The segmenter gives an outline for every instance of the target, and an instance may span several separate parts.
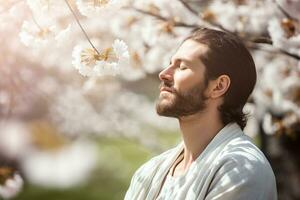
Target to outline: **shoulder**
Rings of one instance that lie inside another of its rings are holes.
[[[254,143],[252,139],[248,136],[244,134],[240,136],[233,139],[229,142],[226,145],[223,149],[220,155],[219,159],[224,160],[230,160],[234,161],[238,163],[248,163],[257,167],[261,167],[264,166],[268,168],[270,167],[270,165],[267,159],[264,154]]]
[[[226,177],[229,178],[230,184],[234,184],[239,185],[239,184],[251,186],[252,188],[256,188],[260,192],[263,188],[267,191],[276,190],[276,183],[274,174],[272,168],[267,159],[263,153],[253,142],[251,138],[246,135],[241,136],[233,139],[226,145],[221,153],[215,161],[216,177],[226,181]]]

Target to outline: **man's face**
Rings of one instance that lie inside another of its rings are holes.
[[[170,65],[159,74],[159,77],[161,81],[159,98],[156,105],[157,113],[163,116],[177,117],[177,118],[197,113],[205,109],[205,99],[206,101],[205,92],[206,88],[204,78],[205,67],[200,59],[200,55],[205,54],[208,49],[207,46],[198,43],[192,40],[186,40],[179,48],[175,54],[171,59]]]

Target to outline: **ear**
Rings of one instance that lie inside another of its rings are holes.
[[[226,93],[229,88],[231,81],[230,82],[230,77],[227,75],[221,75],[216,79],[212,81],[211,86],[210,94],[209,96],[213,99],[214,99],[218,98],[222,96]]]

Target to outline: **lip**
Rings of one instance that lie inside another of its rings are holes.
[[[160,90],[160,92],[166,91],[172,93],[172,89],[167,87],[161,87]]]

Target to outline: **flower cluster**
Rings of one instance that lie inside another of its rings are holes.
[[[19,174],[14,172],[13,169],[6,167],[1,167],[0,165],[0,197],[2,197],[4,199],[10,199],[14,197],[19,193],[23,186],[23,180]]]
[[[26,46],[37,47],[45,46],[52,42],[57,42],[58,44],[64,41],[67,37],[71,30],[71,25],[70,25],[64,29],[58,31],[58,27],[54,25],[50,25],[40,26],[40,25],[36,23],[32,23],[28,21],[24,21],[21,32],[20,33],[20,39]]]
[[[270,20],[268,28],[269,33],[272,39],[273,43],[274,46],[280,49],[283,49],[291,53],[292,53],[296,54],[300,56],[300,50],[299,52],[300,46],[300,22],[292,19],[285,18],[281,19],[276,18],[271,20]]]
[[[111,75],[115,75],[119,73],[122,66],[127,64],[129,58],[129,54],[127,49],[127,45],[121,40],[115,40],[111,47],[105,48],[100,51],[96,50],[96,48],[85,48],[80,45],[76,46],[73,51],[73,64],[76,69],[84,76],[94,76]]]
[[[82,15],[89,17],[93,17],[102,12],[114,9],[121,7],[121,1],[119,0],[76,0],[76,3],[79,10]]]
[[[299,123],[300,117],[300,108],[299,110],[300,101],[299,97],[300,91],[300,84],[299,77],[300,69],[298,65],[297,67],[297,62],[289,60],[284,57],[279,57],[275,58],[270,58],[269,62],[260,69],[259,80],[258,86],[255,89],[253,95],[257,105],[255,106],[259,108],[260,112],[259,116],[264,123],[264,129],[266,133],[273,134],[277,132],[282,132],[287,130],[291,133],[295,125]],[[275,116],[281,116],[280,119]]]

